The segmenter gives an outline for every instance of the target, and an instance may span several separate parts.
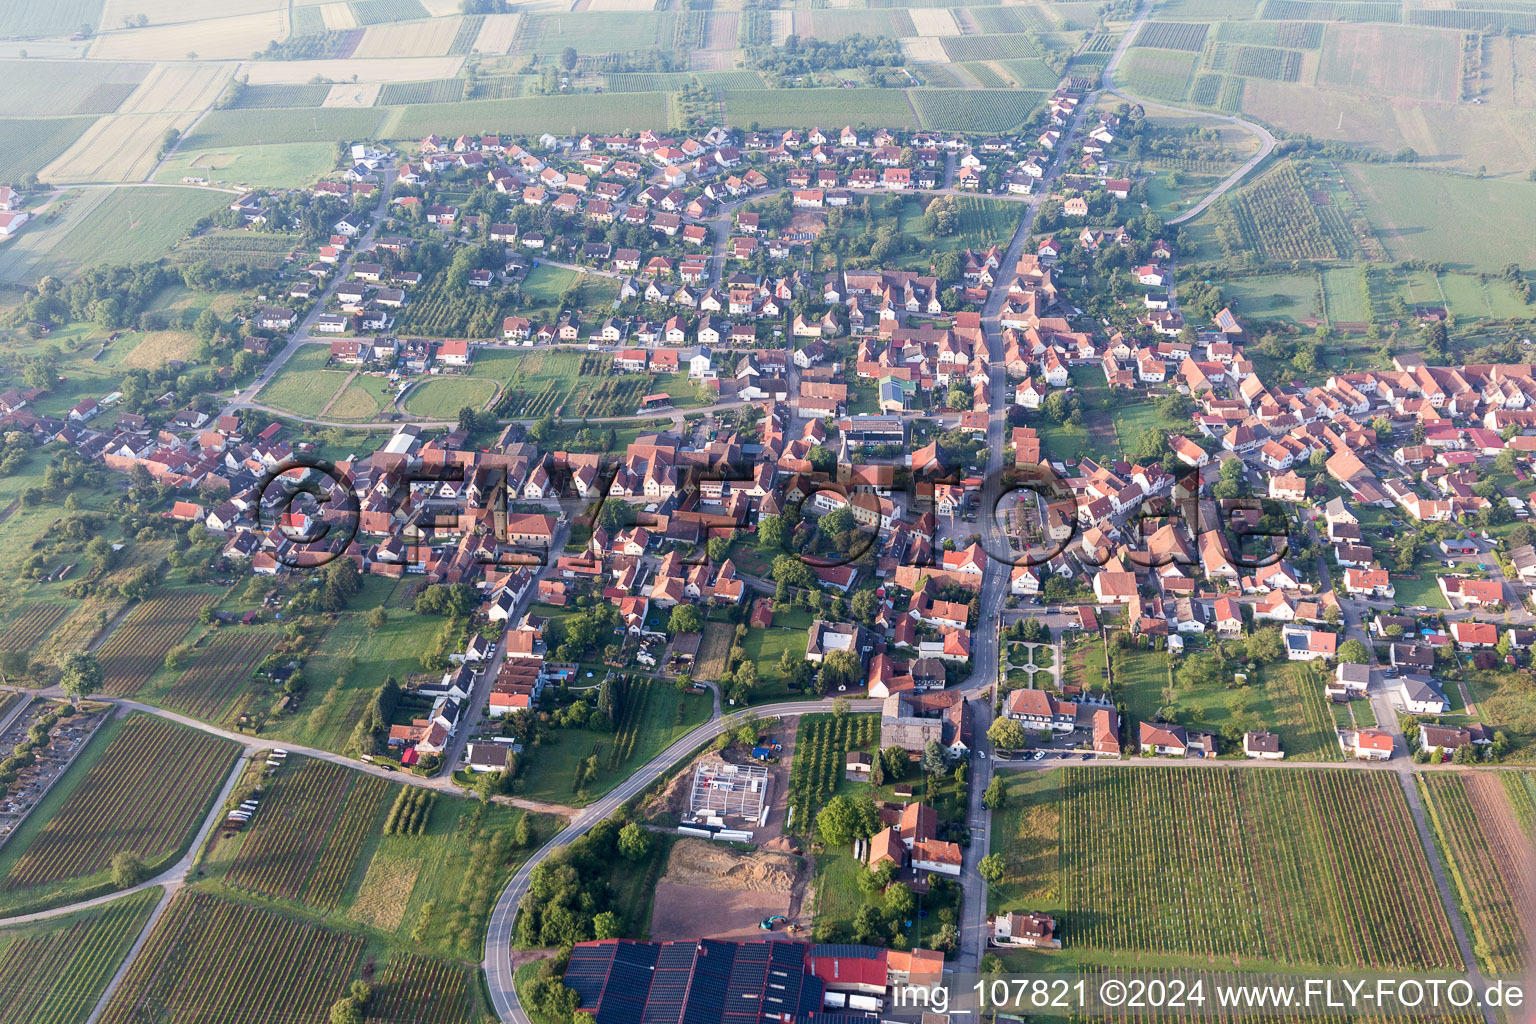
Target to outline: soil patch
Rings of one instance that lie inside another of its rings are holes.
[[[792,939],[782,923],[772,932],[764,932],[759,924],[771,915],[787,915],[791,899],[788,892],[740,891],[725,892],[708,886],[679,884],[664,879],[657,884],[649,938],[654,942],[708,938],[736,940]]]
[[[663,881],[685,886],[722,890],[779,893],[787,897],[794,887],[802,863],[798,858],[785,853],[760,852],[753,854],[743,854],[701,839],[679,838],[672,848]]]

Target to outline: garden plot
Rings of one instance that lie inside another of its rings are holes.
[[[156,64],[143,81],[117,110],[118,114],[142,113],[147,114],[180,111],[201,111],[217,100],[232,76],[227,66],[208,63]]]
[[[462,18],[452,17],[425,21],[383,24],[368,27],[354,53],[355,58],[384,58],[444,56],[448,53],[458,33]]]
[[[471,49],[481,54],[505,54],[510,53],[515,42],[522,15],[517,13],[485,15]]]
[[[371,107],[377,100],[383,86],[379,83],[367,84],[338,84],[332,86],[321,106],[328,107]]]
[[[357,28],[358,24],[349,4],[341,2],[323,4],[319,9],[326,29],[330,31],[345,31]]]
[[[382,83],[456,77],[465,59],[461,56],[442,56],[387,59],[361,59],[355,58],[297,61],[260,61],[243,64],[241,74],[248,77],[250,85],[305,84],[317,76],[335,81],[375,82]]]
[[[190,59],[247,60],[254,49],[262,49],[269,40],[286,38],[288,31],[286,5],[281,9],[237,16],[108,32],[98,36],[88,52],[91,58],[107,60],[186,60]]]
[[[925,37],[953,36],[962,34],[961,29],[950,10],[945,8],[913,8],[909,13],[918,36]]]

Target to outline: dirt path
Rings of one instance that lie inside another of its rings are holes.
[[[3,509],[0,509],[0,524],[5,521],[19,509],[21,503],[18,497]]]
[[[361,371],[357,369],[353,369],[349,374],[341,386],[321,410],[319,410],[318,417],[324,417],[336,402],[345,392]]]

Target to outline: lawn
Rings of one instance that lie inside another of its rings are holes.
[[[347,381],[350,371],[325,369],[329,359],[329,347],[325,345],[304,345],[294,354],[262,389],[258,396],[261,402],[303,417],[316,418],[338,393]]]
[[[1422,572],[1417,580],[1393,575],[1391,579],[1394,590],[1396,604],[1407,606],[1421,606],[1433,609],[1447,609],[1449,606],[1439,588],[1436,575],[1432,573]]]
[[[185,188],[127,187],[70,193],[70,203],[56,221],[45,215],[39,225],[28,225],[19,238],[0,251],[0,280],[12,283],[29,283],[46,274],[68,278],[97,263],[127,264],[161,257],[201,219],[228,203],[228,196]]]
[[[493,381],[463,376],[439,376],[415,385],[406,398],[405,410],[413,415],[436,420],[456,419],[460,410],[467,406],[481,411],[499,390]]]
[[[518,312],[532,319],[551,319],[560,311],[563,294],[574,285],[581,286],[575,305],[585,308],[610,304],[618,297],[619,282],[612,278],[582,273],[570,269],[542,263],[530,270],[520,286],[523,303]]]
[[[777,623],[767,629],[749,628],[742,646],[747,658],[755,664],[759,682],[753,696],[754,701],[789,699],[798,695],[787,688],[787,677],[779,663],[784,651],[791,651],[803,658],[808,635],[806,629],[781,626]]]
[[[1017,227],[1021,212],[1020,204],[1005,200],[974,196],[958,196],[955,201],[959,214],[958,228],[949,235],[937,236],[926,231],[923,224],[925,202],[916,199],[904,202],[900,208],[899,223],[901,232],[926,253],[972,249],[980,252],[993,245],[1006,246]]]
[[[1335,323],[1352,323],[1369,322],[1373,315],[1368,299],[1361,285],[1361,272],[1358,268],[1330,267],[1321,271],[1329,322]]]
[[[519,776],[520,795],[528,798],[580,807],[601,797],[683,735],[709,718],[714,699],[708,694],[681,694],[668,679],[656,679],[646,688],[642,703],[635,710],[634,742],[625,757],[614,759],[616,736],[583,728],[547,730],[541,743],[524,758],[528,766]],[[595,753],[598,757],[597,775],[578,792],[572,786],[577,763]]]
[[[184,177],[206,178],[214,185],[235,184],[258,187],[294,187],[311,184],[335,167],[335,144],[328,142],[297,142],[258,146],[227,146],[214,149],[182,149],[170,158],[156,175],[155,180],[164,183],[180,182]]]
[[[326,420],[351,421],[374,420],[392,405],[393,394],[386,376],[360,374],[352,379],[326,411]]]
[[[1536,183],[1438,174],[1381,164],[1348,165],[1346,170],[1376,231],[1394,260],[1414,258],[1446,263],[1452,267],[1494,272],[1512,261],[1526,267],[1536,263]],[[1445,230],[1444,225],[1456,225],[1454,230]]]

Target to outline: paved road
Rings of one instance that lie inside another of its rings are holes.
[[[1239,117],[1174,106],[1144,99],[1130,94],[1113,84],[1113,75],[1141,27],[1150,15],[1153,7],[1149,3],[1141,8],[1131,26],[1120,42],[1102,74],[1101,90],[1141,106],[1145,109],[1215,120],[1238,126],[1255,135],[1261,142],[1259,151],[1219,184],[1216,188],[1193,207],[1166,222],[1171,225],[1181,224],[1196,217],[1239,182],[1245,175],[1270,155],[1277,143],[1273,135],[1263,126]]]
[[[261,389],[276,377],[282,366],[306,343],[323,341],[311,335],[313,324],[324,312],[337,287],[346,280],[351,267],[360,251],[370,248],[377,231],[379,220],[387,210],[395,173],[392,167],[382,172],[379,200],[374,209],[368,230],[350,245],[344,258],[335,265],[335,273],[315,301],[311,310],[293,331],[288,341],[275,357],[261,370],[251,384],[240,390],[222,410],[223,414],[231,414],[243,408],[251,407]]]
[[[520,1005],[513,983],[514,973],[510,955],[517,910],[527,891],[532,868],[557,850],[573,842],[702,745],[720,735],[740,720],[740,715],[720,716],[717,692],[715,713],[711,720],[690,731],[605,796],[576,814],[563,830],[547,842],[522,865],[504,889],[490,915],[484,950],[483,966],[493,1009],[501,1020],[515,1024],[531,1024]],[[830,700],[787,703],[747,709],[748,713],[781,717],[827,711]],[[878,711],[880,700],[850,700],[852,712]]]

